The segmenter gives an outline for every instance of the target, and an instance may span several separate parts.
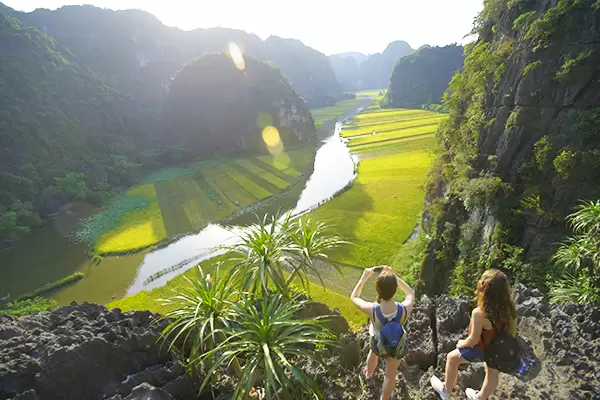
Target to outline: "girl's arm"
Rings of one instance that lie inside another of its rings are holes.
[[[460,340],[457,344],[457,348],[469,347],[473,347],[478,344],[480,340],[483,327],[483,323],[485,316],[483,312],[479,308],[475,308],[472,313],[471,319],[472,323],[469,336],[465,340]]]
[[[361,311],[370,316],[372,314],[373,308],[372,303],[366,301],[361,298],[361,293],[364,285],[368,279],[372,276],[374,272],[374,268],[366,268],[363,273],[353,290],[350,297],[352,301]]]
[[[406,310],[407,314],[406,319],[411,315],[414,305],[415,301],[415,291],[405,282],[396,274],[397,283],[399,288],[404,292],[406,296],[402,303]]]

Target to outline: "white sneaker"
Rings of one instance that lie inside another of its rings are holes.
[[[450,394],[449,394],[444,386],[444,384],[440,379],[433,375],[430,381],[432,386],[434,390],[438,393],[442,400],[450,400]]]
[[[478,393],[479,392],[471,388],[467,388],[465,391],[466,395],[469,400],[479,400]]]

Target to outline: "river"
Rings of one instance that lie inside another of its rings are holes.
[[[341,116],[334,126],[326,124],[319,133],[323,138],[316,152],[313,171],[307,179],[284,193],[254,206],[251,212],[229,218],[221,225],[212,223],[198,233],[190,234],[160,249],[115,257],[104,257],[100,263],[95,263],[88,259],[86,246],[74,244],[68,237],[67,232],[72,232],[80,219],[99,211],[83,203],[75,204],[70,210],[62,211],[57,219],[27,235],[14,246],[0,254],[0,295],[10,293],[13,298],[48,283],[62,278],[76,271],[82,271],[86,276],[76,283],[55,291],[51,295],[60,304],[84,301],[102,303],[141,291],[164,285],[168,280],[200,262],[216,255],[215,249],[233,239],[235,232],[252,223],[256,214],[274,213],[279,210],[290,210],[294,214],[301,214],[317,207],[328,200],[352,181],[355,177],[354,161],[348,149],[339,136],[344,120],[352,117],[371,101],[366,99],[362,106]]]

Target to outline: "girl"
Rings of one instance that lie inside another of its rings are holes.
[[[363,312],[369,316],[370,322],[369,330],[372,338],[371,343],[371,349],[367,358],[367,364],[364,374],[367,379],[371,378],[378,363],[378,350],[373,342],[379,338],[379,333],[383,326],[381,321],[375,315],[378,307],[386,319],[396,318],[398,312],[403,313],[399,321],[403,326],[413,309],[415,298],[414,290],[395,274],[389,266],[380,266],[365,269],[360,279],[356,285],[350,297],[354,304]],[[385,361],[385,375],[381,399],[390,399],[395,388],[397,369],[401,361],[388,356]],[[372,275],[381,270],[376,282],[377,303],[368,302],[360,298],[363,286]],[[398,287],[406,294],[405,300],[401,303],[394,302],[394,296]]]
[[[516,336],[516,308],[510,294],[510,289],[506,274],[493,268],[484,272],[477,286],[477,306],[472,313],[469,329],[469,335],[466,339],[458,341],[457,348],[448,354],[445,370],[445,381],[443,382],[434,375],[431,379],[431,385],[443,400],[449,399],[456,381],[459,364],[484,361],[484,349],[495,337],[497,330],[508,331],[511,335]],[[486,399],[490,396],[498,385],[499,371],[489,367],[486,362],[485,367],[486,374],[482,389],[478,392],[470,388],[466,389],[467,398],[471,400]]]

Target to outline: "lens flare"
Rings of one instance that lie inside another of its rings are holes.
[[[229,45],[229,52],[234,63],[236,67],[240,70],[244,70],[245,68],[245,62],[242,51],[241,50],[239,46],[235,43],[231,42]]]
[[[263,129],[262,133],[262,137],[268,149],[271,154],[280,154],[283,150],[283,144],[280,137],[278,130],[273,126],[268,126]]]

